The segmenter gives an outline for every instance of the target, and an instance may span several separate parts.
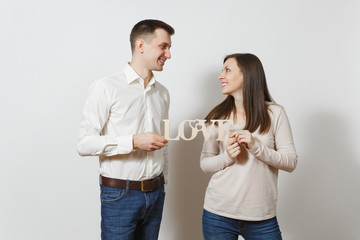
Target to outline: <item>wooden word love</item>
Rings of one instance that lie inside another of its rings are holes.
[[[184,120],[179,124],[178,129],[178,134],[175,138],[171,138],[170,135],[170,120],[166,119],[163,120],[165,126],[164,133],[165,131],[164,135],[166,139],[171,141],[175,140],[176,141],[181,139],[187,141],[193,140],[197,135],[201,131],[204,137],[205,141],[209,139],[211,132],[214,128],[214,124],[217,123],[218,131],[218,136],[216,140],[219,141],[223,141],[224,139],[225,134],[228,132],[228,128],[224,126],[224,123],[229,121],[227,120],[211,120],[211,124],[210,128],[207,129],[206,123],[205,125],[206,120],[202,120],[198,119],[194,120]],[[185,125],[186,125],[190,126],[191,130],[191,136],[187,138],[185,135]]]

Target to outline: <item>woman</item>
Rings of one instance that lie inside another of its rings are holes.
[[[210,138],[204,142],[200,164],[203,171],[213,173],[206,191],[203,215],[203,233],[205,240],[223,240],[238,239],[239,234],[245,239],[260,239],[275,240],[282,239],[276,216],[277,188],[278,170],[283,170],[291,173],[297,165],[297,156],[293,141],[291,129],[287,116],[283,107],[274,103],[268,90],[264,71],[261,62],[254,54],[233,54],[225,57],[222,71],[219,78],[222,84],[222,93],[229,95],[226,99],[212,110],[206,117],[207,122],[217,119],[230,120],[225,124],[230,131],[224,141],[217,141],[218,133],[216,126],[211,132]]]

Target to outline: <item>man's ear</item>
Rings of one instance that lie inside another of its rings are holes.
[[[135,45],[137,50],[142,54],[144,53],[144,39],[139,39],[135,41],[137,42],[136,43]]]

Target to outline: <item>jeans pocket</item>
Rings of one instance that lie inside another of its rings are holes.
[[[100,197],[102,202],[112,202],[117,201],[123,198],[124,198],[125,195],[127,191],[126,189],[120,189],[103,186],[101,186],[101,195]]]

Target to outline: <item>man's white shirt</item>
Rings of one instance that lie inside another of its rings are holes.
[[[88,95],[83,112],[83,118],[80,124],[80,130],[77,147],[79,154],[83,156],[99,156],[100,167],[99,172],[101,175],[112,178],[135,180],[143,180],[153,178],[164,172],[166,180],[167,174],[167,146],[156,151],[148,152],[137,149],[133,149],[133,135],[139,133],[152,132],[160,135],[164,135],[164,128],[163,119],[168,119],[169,105],[170,100],[168,90],[153,77],[144,89],[144,81],[132,68],[129,64],[126,64],[124,71],[96,81],[90,86]]]

